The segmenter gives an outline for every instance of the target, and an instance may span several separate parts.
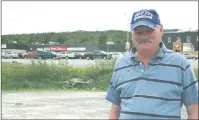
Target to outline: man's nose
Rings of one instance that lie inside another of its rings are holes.
[[[144,32],[146,33],[142,33],[139,37],[141,39],[148,39],[149,38],[148,33]]]

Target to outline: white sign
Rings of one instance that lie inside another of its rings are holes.
[[[2,48],[6,48],[7,47],[6,44],[2,44],[1,47]]]
[[[108,41],[110,42],[106,42],[106,44],[114,44],[114,42]]]
[[[51,49],[49,47],[45,47],[44,50],[46,50],[46,51]]]
[[[43,50],[43,48],[37,48],[37,50]]]
[[[183,51],[194,51],[194,45],[193,47],[192,43],[183,43]]]
[[[67,51],[85,51],[87,49],[85,47],[81,48],[80,47],[78,48],[69,48],[71,47],[67,48]]]

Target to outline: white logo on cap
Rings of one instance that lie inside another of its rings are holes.
[[[149,27],[153,28],[154,26],[151,24],[149,24]]]
[[[134,21],[141,18],[147,18],[152,19],[153,16],[154,15],[149,12],[145,11],[141,11],[141,12],[136,13],[134,19]]]

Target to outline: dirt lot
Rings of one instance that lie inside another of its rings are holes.
[[[106,93],[102,92],[41,92],[17,93],[13,93],[3,92],[2,95],[2,118],[5,119],[81,119],[107,119],[110,107],[110,105],[105,99],[104,101],[104,97]],[[185,110],[183,107],[182,114],[182,118],[186,118],[187,115]]]

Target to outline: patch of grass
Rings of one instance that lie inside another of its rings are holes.
[[[198,67],[197,69],[193,69],[197,79],[198,79]]]
[[[40,62],[32,61],[32,64],[28,64],[8,63],[2,63],[2,90],[5,91],[19,91],[17,92],[24,91],[36,92],[43,91],[91,91],[95,92],[100,91],[106,91],[109,85],[109,82],[111,78],[114,68],[115,61],[109,60],[111,61],[101,62],[96,61],[98,65],[91,65],[86,67],[82,67],[78,68],[70,66],[66,63],[51,64],[44,62],[38,61]],[[85,82],[89,80],[93,80],[92,81],[89,85],[85,84],[84,85],[74,86],[76,88],[72,88],[68,86],[65,82],[69,82],[72,78],[80,78]],[[194,69],[194,73],[198,79],[198,69]]]
[[[84,68],[80,67],[81,68],[77,68],[67,65],[69,64],[51,64],[44,62],[38,61],[40,62],[32,61],[32,63],[30,64],[7,63],[2,63],[2,89],[5,91],[18,91],[25,90],[23,91],[31,90],[35,91],[36,90],[67,90],[72,89],[64,83],[72,79],[73,78],[80,78],[84,81],[92,80],[92,83],[89,85],[75,87],[82,91],[84,90],[88,91],[94,89],[92,88],[96,88],[94,91],[107,89],[108,82],[110,80],[113,70],[114,62],[116,61],[111,61],[101,62],[94,66],[95,65],[88,66]],[[105,82],[107,85],[104,85]]]

